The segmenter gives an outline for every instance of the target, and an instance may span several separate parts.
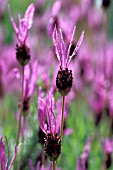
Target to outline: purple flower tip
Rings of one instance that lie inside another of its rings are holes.
[[[64,70],[68,67],[73,56],[76,55],[77,52],[83,40],[84,36],[84,31],[82,31],[81,35],[73,52],[71,56],[70,55],[70,51],[72,44],[75,32],[76,27],[74,27],[72,35],[68,49],[67,54],[66,53],[66,49],[62,33],[62,31],[60,28],[59,33],[60,40],[58,42],[58,34],[56,26],[55,27],[53,33],[53,42],[54,44],[57,57],[60,63],[61,68]]]
[[[34,13],[35,9],[34,5],[32,2],[28,7],[23,18],[21,19],[19,14],[19,24],[18,28],[12,16],[11,15],[10,8],[9,4],[8,7],[9,13],[11,22],[17,36],[18,40],[20,44],[25,44],[26,38],[27,40],[28,31],[32,26]]]

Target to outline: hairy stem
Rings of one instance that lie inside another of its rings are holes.
[[[63,96],[62,99],[62,111],[61,115],[62,113],[61,120],[60,133],[61,141],[63,136],[63,131],[64,119],[64,106],[65,100],[65,96]]]
[[[23,111],[23,100],[24,86],[24,66],[22,66],[22,85],[21,89],[22,87],[21,101],[21,105],[19,117],[19,121],[17,135],[16,142],[16,146],[18,146],[19,140],[19,136],[21,128],[21,122]]]

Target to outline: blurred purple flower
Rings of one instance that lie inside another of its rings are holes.
[[[38,75],[38,65],[37,61],[35,61],[31,64],[33,65],[29,65],[25,67],[25,71],[24,78],[25,82],[24,80],[24,91],[23,100],[24,98],[23,103],[23,111],[25,112],[29,110],[29,102],[35,88]]]
[[[84,170],[81,166],[81,158],[79,156],[77,162],[76,170]]]
[[[99,31],[99,34],[102,27],[102,11],[99,11],[99,10],[95,8],[90,8],[92,9],[88,10],[88,24],[90,28],[94,31]]]
[[[51,93],[50,95],[49,93],[49,95],[46,100],[39,98],[39,105],[38,114],[38,118],[40,125],[41,128],[43,132],[47,135],[49,133],[50,133],[54,136],[56,132],[56,122],[54,114],[54,98]],[[46,119],[48,115],[48,125],[44,122]]]
[[[111,167],[112,161],[112,156],[111,155],[113,151],[113,140],[109,139],[105,139],[102,141],[103,147],[104,149],[106,154],[105,165],[107,169]]]
[[[24,85],[23,100],[23,113],[27,113],[29,110],[29,106],[31,97],[34,91],[36,85],[38,74],[38,65],[37,61],[35,61],[31,63],[26,66],[25,65],[24,76]],[[14,71],[13,69],[15,76],[19,81],[20,83],[21,74],[20,76],[20,71],[16,68],[14,68]]]
[[[11,170],[13,164],[17,154],[19,145],[17,148],[15,145],[15,148],[13,156],[11,160],[10,165],[8,165],[8,163],[10,156],[10,151],[8,141],[9,140],[5,137],[7,136],[2,136],[0,139],[0,164],[1,170]],[[6,157],[5,144],[3,143],[3,139],[7,140],[6,141],[6,145],[8,148],[8,158]]]
[[[25,44],[25,42],[27,38],[28,34],[28,30],[32,27],[33,19],[35,8],[33,3],[29,5],[25,13],[24,18],[21,19],[19,14],[18,18],[19,16],[19,26],[18,28],[13,18],[10,13],[10,7],[9,9],[10,19],[13,27],[17,36],[18,40],[20,44]]]
[[[102,115],[103,110],[105,106],[106,92],[104,87],[105,83],[104,78],[102,74],[99,70],[97,70],[93,81],[94,82],[92,86],[92,90],[90,95],[89,98],[89,104],[92,109],[94,113],[95,119],[95,124],[98,125],[100,123]]]
[[[18,61],[21,66],[24,66],[29,62],[30,58],[30,50],[27,45],[26,42],[27,37],[28,35],[28,31],[31,27],[33,22],[33,19],[35,8],[33,3],[29,5],[25,13],[24,18],[21,19],[19,14],[19,27],[17,27],[15,22],[14,22],[13,18],[10,13],[10,6],[9,9],[10,19],[13,27],[17,36],[17,37],[19,44],[16,45],[16,57]]]
[[[52,11],[52,15],[50,19],[49,18],[48,28],[48,32],[51,37],[52,37],[52,34],[55,26],[55,24],[58,29],[59,23],[58,18],[58,14],[61,7],[61,1],[58,0],[54,2],[56,3],[53,4]]]
[[[106,139],[102,141],[103,147],[106,153],[108,154],[112,153],[113,149],[113,140],[109,139]]]
[[[44,166],[43,164],[40,168],[40,162],[38,162],[36,168],[36,170],[52,170],[52,165],[51,162],[49,166]],[[30,170],[35,170],[32,163],[32,160],[29,161],[30,166]],[[56,166],[56,170],[61,170],[61,168],[57,168]]]
[[[59,136],[56,132],[56,122],[54,114],[54,98],[52,94],[50,92],[49,94],[45,100],[40,98],[39,97],[39,101],[38,118],[40,125],[41,130],[44,132],[46,137],[45,138],[45,151],[51,161],[54,161],[58,159],[56,158],[58,158],[61,151],[61,140]]]
[[[86,142],[86,144],[83,151],[82,155],[78,158],[76,170],[87,170],[88,168],[88,155],[90,150],[90,146],[92,138],[90,137],[89,137]]]

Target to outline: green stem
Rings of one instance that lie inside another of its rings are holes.
[[[60,133],[61,141],[63,136],[63,131],[64,119],[64,106],[65,100],[65,96],[63,96],[62,99],[62,111],[61,115],[62,113],[61,120]]]
[[[20,170],[21,166],[21,161],[23,156],[24,146],[24,140],[25,140],[24,136],[24,132],[25,126],[26,116],[23,116],[23,120],[21,128],[22,130],[22,140],[21,138],[22,147],[20,151],[20,153],[18,163],[18,168],[16,169]]]
[[[24,66],[22,66],[22,88],[21,86],[22,90],[21,101],[21,106],[20,110],[19,121],[17,134],[16,141],[16,146],[18,146],[19,140],[19,136],[21,128],[21,121],[23,113],[23,100],[24,86]]]
[[[42,161],[42,165],[45,165],[45,152],[43,148],[42,150],[42,156],[41,157]]]
[[[53,164],[52,170],[56,170],[56,161],[53,161],[53,163],[52,166]]]

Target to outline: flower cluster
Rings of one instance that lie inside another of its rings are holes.
[[[12,16],[11,17],[11,13],[10,15],[10,19],[15,32],[18,40],[19,44],[17,44],[16,49],[16,56],[19,63],[23,66],[27,64],[29,62],[30,58],[30,50],[28,46],[26,45],[26,41],[28,34],[28,30],[32,27],[33,19],[35,8],[33,3],[31,4],[30,4],[25,13],[24,18],[21,19],[19,14],[19,26],[18,28]],[[10,10],[8,11],[10,12]]]
[[[61,151],[61,141],[60,137],[57,132],[56,129],[56,122],[54,114],[54,98],[52,94],[50,92],[49,95],[48,95],[46,100],[39,98],[39,105],[38,114],[38,118],[40,125],[41,130],[45,133],[45,141],[44,146],[45,144],[45,151],[51,161],[56,161],[58,158]]]
[[[59,92],[62,96],[67,96],[70,91],[72,86],[73,78],[72,74],[72,70],[69,70],[68,68],[71,60],[76,54],[82,42],[84,35],[84,31],[82,32],[77,44],[73,51],[73,52],[70,56],[70,51],[71,49],[74,36],[75,30],[75,26],[74,28],[70,42],[67,52],[66,53],[66,48],[63,37],[61,28],[59,31],[60,31],[60,43],[58,40],[58,35],[56,26],[55,26],[53,34],[53,40],[54,44],[57,57],[60,63],[60,70],[58,72],[56,80],[56,85]]]

